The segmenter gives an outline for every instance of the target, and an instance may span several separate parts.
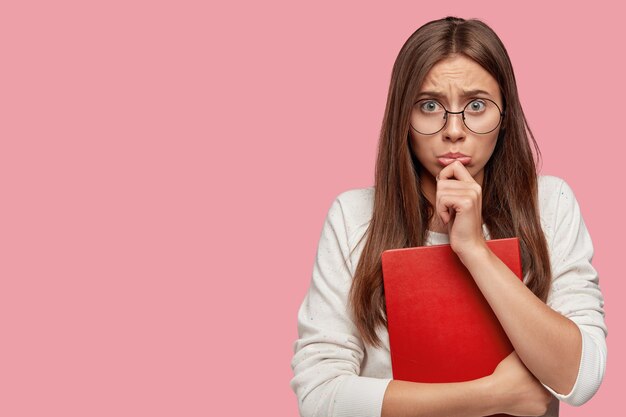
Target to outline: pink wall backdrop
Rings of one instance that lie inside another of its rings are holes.
[[[499,33],[513,61],[523,105],[544,157],[542,173],[564,177],[575,191],[596,247],[594,263],[600,273],[609,330],[607,372],[601,389],[591,401],[578,409],[562,404],[562,416],[621,416],[619,387],[626,365],[619,353],[626,350],[621,321],[625,314],[623,261],[625,140],[623,43],[626,33],[622,12],[609,1],[558,4],[448,1],[436,6],[421,2],[231,2],[228,6],[198,1],[25,1],[0,5],[0,374],[0,416],[179,416],[256,415],[297,416],[297,400],[290,388],[292,344],[296,337],[296,313],[309,283],[323,220],[334,197],[346,189],[372,185],[377,142],[393,61],[406,38],[425,22],[448,15],[481,18]]]

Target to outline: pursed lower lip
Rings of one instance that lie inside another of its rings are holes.
[[[461,162],[464,165],[468,165],[471,161],[471,157],[466,156],[464,157],[452,158],[448,158],[444,157],[438,158],[438,161],[441,165],[446,166],[457,160]]]

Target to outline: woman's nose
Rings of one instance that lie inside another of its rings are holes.
[[[466,134],[465,129],[465,125],[463,119],[463,113],[457,114],[447,114],[447,119],[445,127],[443,132],[444,138],[453,141],[459,140],[464,138]]]

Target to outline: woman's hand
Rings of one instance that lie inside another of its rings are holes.
[[[491,385],[494,390],[494,397],[497,404],[496,409],[498,413],[504,413],[519,416],[541,416],[545,414],[552,398],[552,394],[544,387],[526,367],[520,359],[514,350],[510,355],[500,362],[492,374],[487,378],[491,378]]]
[[[457,255],[466,254],[476,250],[487,248],[483,234],[482,223],[482,189],[461,162],[455,161],[442,169],[437,177],[436,200],[435,213],[439,215],[444,225],[447,225],[450,243],[453,250]]]

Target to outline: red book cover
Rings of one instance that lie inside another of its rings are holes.
[[[477,379],[492,374],[498,364],[513,351],[513,347],[494,313],[470,274],[448,244],[387,250],[382,253],[382,264],[392,368],[394,379],[425,383],[462,382]],[[486,240],[487,246],[522,280],[522,274],[519,239],[515,238]]]

